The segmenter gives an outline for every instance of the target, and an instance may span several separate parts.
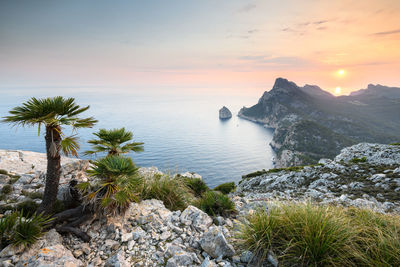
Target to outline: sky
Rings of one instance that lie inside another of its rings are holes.
[[[400,87],[400,0],[205,0],[199,1],[177,0],[153,0],[139,1],[71,0],[67,1],[39,0],[0,0],[0,92],[18,91],[31,92],[39,90],[79,92],[83,91],[94,92],[120,91],[124,92],[159,91],[166,93],[174,91],[197,93],[217,92],[221,94],[257,94],[270,89],[277,77],[284,77],[300,85],[315,84],[326,90],[336,94],[345,94],[366,87],[369,83]]]

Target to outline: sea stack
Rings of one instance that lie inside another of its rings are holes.
[[[231,112],[227,107],[223,106],[219,111],[219,118],[222,120],[230,119],[232,117],[232,113]]]

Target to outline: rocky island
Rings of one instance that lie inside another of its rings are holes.
[[[255,105],[248,108],[244,107],[239,112],[238,116],[264,125],[267,127],[275,129],[272,142],[270,144],[277,154],[276,161],[276,167],[283,167],[318,163],[319,158],[328,158],[332,159],[345,147],[362,142],[394,143],[400,141],[400,88],[389,87],[378,85],[369,85],[367,89],[363,89],[353,93],[349,96],[342,96],[336,97],[314,85],[299,86],[294,83],[279,77],[270,91],[266,91]]]
[[[230,110],[225,106],[223,106],[219,111],[219,118],[222,120],[226,120],[231,118],[232,116],[232,114]]]
[[[149,199],[131,203],[125,213],[117,216],[96,216],[78,227],[89,235],[90,241],[85,241],[72,234],[59,234],[55,228],[50,230],[31,246],[27,247],[9,245],[1,250],[0,255],[1,266],[171,266],[256,266],[262,261],[268,266],[291,266],[280,253],[278,247],[269,251],[265,259],[254,251],[249,250],[237,240],[244,228],[243,223],[254,223],[252,216],[256,211],[273,209],[279,202],[289,201],[293,203],[306,200],[318,204],[365,208],[381,213],[400,214],[400,146],[363,143],[343,149],[333,160],[321,159],[317,165],[265,170],[245,175],[235,191],[230,193],[229,197],[234,205],[235,213],[211,216],[198,207],[188,204],[182,209],[170,210],[166,199]],[[46,155],[32,152],[1,150],[0,155],[0,183],[2,188],[10,187],[7,192],[2,189],[1,216],[6,216],[19,205],[28,201],[40,203],[44,185]],[[88,161],[68,158],[62,158],[62,168],[58,201],[64,201],[71,179],[81,183],[91,179],[86,171],[90,166]],[[154,176],[163,175],[156,167],[139,169],[139,174],[149,179]],[[197,174],[186,173],[173,178],[177,179],[184,175],[191,179],[201,179]],[[391,261],[400,263],[400,256],[396,255]]]

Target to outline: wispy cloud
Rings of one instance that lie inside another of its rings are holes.
[[[389,31],[377,32],[372,34],[372,35],[379,36],[383,36],[396,34],[400,34],[400,28],[398,29]]]
[[[248,12],[256,8],[257,6],[257,5],[253,3],[248,3],[250,4],[247,4],[238,10],[240,12]]]

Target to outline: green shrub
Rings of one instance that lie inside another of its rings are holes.
[[[226,217],[232,214],[236,213],[235,206],[233,202],[231,201],[229,197],[219,192],[213,191],[208,191],[199,199],[194,202],[195,206],[196,206],[211,216],[215,216],[220,215]]]
[[[1,190],[1,193],[5,195],[7,195],[12,192],[13,188],[12,185],[7,184],[6,186],[5,184]]]
[[[18,218],[18,215],[15,211],[11,214],[0,218],[0,250],[10,244],[10,242],[12,235],[12,230],[13,230]]]
[[[173,210],[184,210],[188,205],[192,197],[191,189],[186,186],[182,181],[182,180],[174,178],[168,175],[155,175],[151,178],[147,179],[144,183],[141,193],[142,199],[156,199],[161,200],[168,209]]]
[[[23,245],[21,246],[27,247],[33,244],[43,233],[48,223],[52,220],[49,216],[45,216],[41,214],[34,214],[30,216],[24,216],[24,214],[21,210],[21,212],[14,212],[0,219],[0,227],[1,249],[10,244],[17,246]]]
[[[32,200],[28,200],[17,204],[16,209],[18,211],[23,212],[27,217],[31,216],[36,213],[37,210],[39,206],[39,204],[38,204]]]
[[[264,169],[260,171],[258,171],[244,175],[241,177],[244,179],[252,178],[255,177],[271,173],[276,173],[282,171],[299,171],[303,169],[304,169],[305,166],[290,166],[292,167],[282,168],[275,168],[267,170]],[[314,165],[319,165],[317,164],[316,164]],[[311,165],[310,165],[308,166],[313,166]]]
[[[363,163],[367,161],[367,158],[365,157],[361,157],[363,158],[354,158],[349,161],[352,163]]]
[[[7,175],[8,175],[8,172],[6,170],[2,169],[0,169],[0,174]]]
[[[229,183],[225,183],[221,184],[214,188],[214,191],[218,191],[224,194],[229,194],[229,193],[234,191],[236,188],[236,186],[234,182],[227,182]]]
[[[185,185],[192,190],[195,196],[198,197],[202,196],[205,192],[210,190],[209,188],[204,181],[200,178],[193,178],[183,177],[181,178],[177,177],[174,179],[182,179]]]
[[[396,146],[400,146],[400,142],[398,143],[391,143],[390,145]]]
[[[79,184],[77,186],[82,192],[84,196],[84,201],[98,212],[107,215],[121,214],[128,208],[130,203],[138,199],[137,192],[142,183],[142,178],[137,173],[138,168],[134,164],[131,158],[119,156],[108,156],[95,161],[94,160],[92,169],[87,171],[89,174],[98,179],[92,184],[89,182]]]
[[[237,234],[237,239],[241,248],[253,251],[261,265],[265,260],[270,250],[276,254],[283,266],[400,266],[400,216],[379,214],[372,211],[353,208],[348,208],[312,205],[311,203],[279,203],[271,206],[266,210],[260,210],[247,217],[247,221],[243,222]]]
[[[17,246],[22,245],[26,247],[32,245],[35,241],[41,237],[47,224],[53,220],[49,216],[45,216],[41,214],[35,214],[26,218],[23,218],[23,212],[20,212],[18,223],[15,225],[12,238],[11,243]]]

